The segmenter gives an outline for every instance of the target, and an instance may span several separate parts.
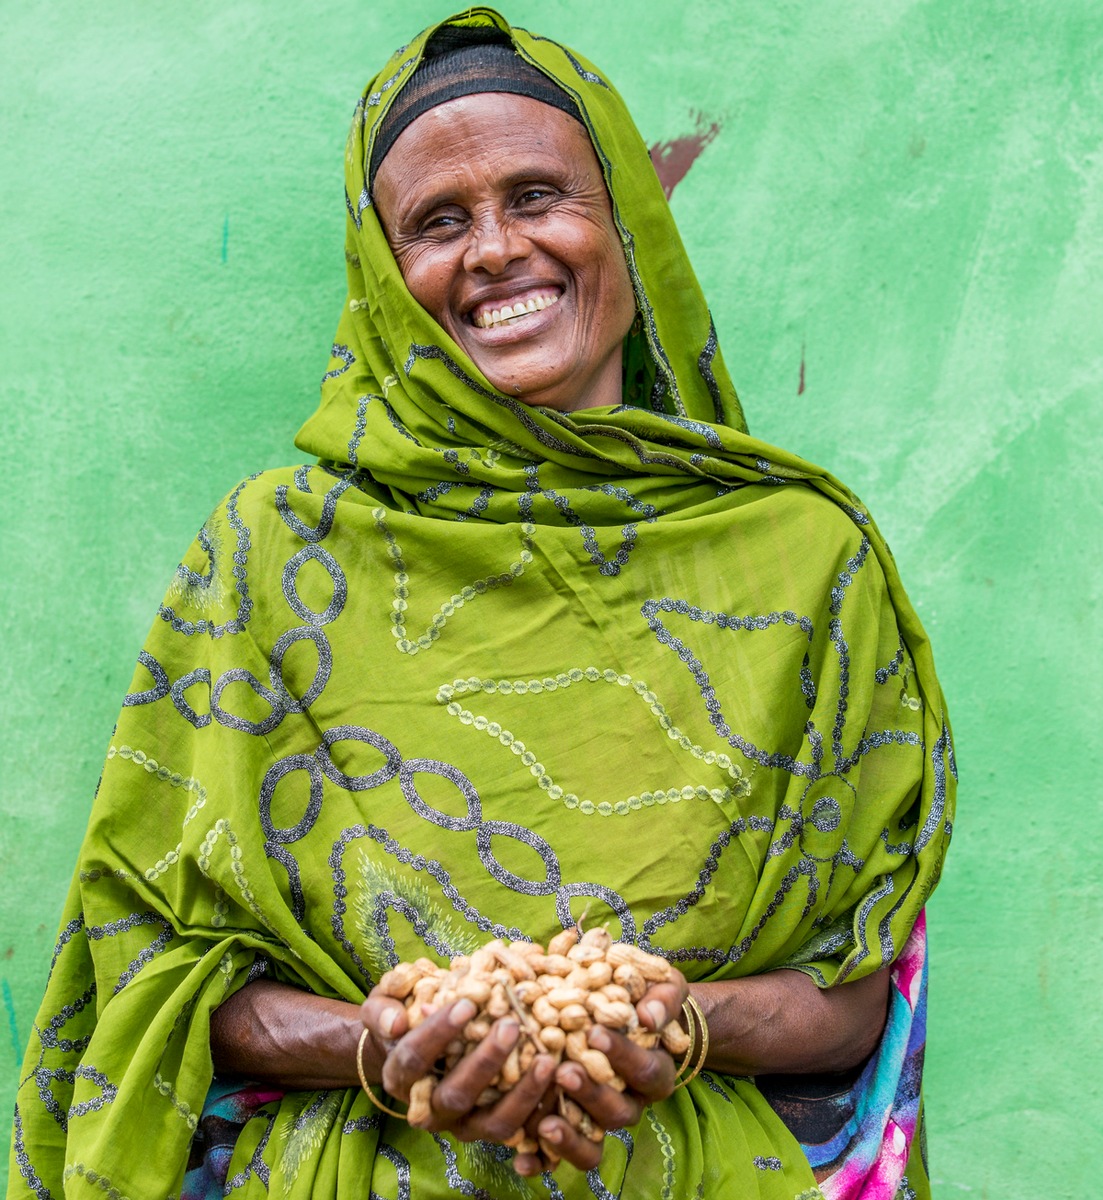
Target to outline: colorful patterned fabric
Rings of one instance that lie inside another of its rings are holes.
[[[208,1016],[227,996],[259,974],[356,1002],[395,959],[464,952],[490,936],[544,940],[580,916],[673,961],[692,980],[724,980],[791,965],[830,987],[897,961],[897,994],[919,1018],[911,937],[949,842],[955,765],[929,645],[877,529],[854,496],[821,469],[747,436],[709,317],[643,145],[616,93],[593,66],[548,40],[513,29],[516,50],[568,90],[585,116],[609,185],[641,316],[629,339],[624,406],[562,414],[500,397],[404,288],[366,192],[364,168],[380,118],[419,60],[425,34],[400,51],[365,91],[346,155],[348,294],[319,408],[298,441],[319,463],[248,477],[209,518],[177,572],[146,644],[113,736],[18,1097],[9,1196],[176,1197],[206,1115],[237,1124],[225,1187],[229,1196],[510,1197],[820,1196],[809,1157],[752,1081],[709,1072],[608,1139],[599,1170],[519,1181],[502,1147],[461,1145],[383,1117],[357,1089],[271,1096],[247,1112],[212,1081]],[[844,1140],[828,1147],[822,1195],[882,1197],[901,1155],[916,1163],[917,1062],[898,1004]],[[477,8],[458,20],[506,25],[496,13]]]
[[[909,1200],[928,1191],[920,1125],[921,1083],[926,1027],[927,968],[925,915],[921,913],[892,971],[888,1022],[879,1047],[844,1100],[845,1117],[828,1141],[801,1144],[827,1200]]]

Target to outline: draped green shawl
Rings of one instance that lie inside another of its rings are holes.
[[[893,960],[937,879],[951,827],[953,752],[928,643],[878,531],[857,499],[824,471],[748,436],[704,303],[643,144],[615,91],[593,66],[550,41],[513,28],[515,48],[577,100],[605,173],[641,314],[626,351],[625,406],[560,414],[501,397],[405,289],[370,202],[364,166],[382,114],[420,60],[425,33],[393,57],[358,104],[346,153],[348,297],[320,403],[297,443],[321,463],[248,477],[215,510],[177,571],[145,647],[110,746],[19,1092],[10,1195],[173,1196],[211,1079],[208,1016],[225,997],[259,973],[355,1002],[396,957],[447,956],[494,935],[545,939],[580,915],[673,960],[691,980],[719,980],[796,965],[827,987]],[[289,1095],[265,1108],[240,1137],[230,1182],[242,1194],[386,1196],[511,1195],[516,1185],[492,1148],[467,1148],[382,1118],[357,1091]],[[814,1185],[798,1146],[749,1081],[708,1074],[608,1141],[599,1177],[562,1170],[532,1195],[796,1196]],[[509,27],[495,12],[475,8],[458,20]]]

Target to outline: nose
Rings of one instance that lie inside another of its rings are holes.
[[[514,262],[527,256],[531,248],[528,240],[508,218],[498,213],[483,213],[473,226],[469,242],[464,255],[464,268],[470,272],[482,271],[494,275],[502,274]]]

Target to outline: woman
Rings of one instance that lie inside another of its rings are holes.
[[[907,1196],[928,1194],[918,1131],[924,997],[922,905],[937,879],[950,829],[954,761],[928,645],[878,533],[854,497],[823,472],[747,436],[712,327],[644,148],[617,95],[596,70],[564,49],[477,8],[424,33],[392,59],[358,106],[346,157],[349,291],[319,409],[297,443],[320,464],[247,478],[206,523],[163,604],[111,746],[17,1108],[11,1194],[163,1195],[204,1192],[400,1196],[546,1194],[553,1196]],[[640,1021],[654,1027],[678,1015],[689,988],[705,1024],[688,1022],[706,1069],[681,1089],[669,1056],[593,1035],[628,1083],[622,1095],[539,1057],[515,1091],[486,1112],[473,1102],[518,1036],[508,1019],[438,1087],[424,1129],[385,1116],[468,1016],[459,1003],[408,1033],[400,1007],[372,987],[395,960],[466,952],[490,936],[542,940],[582,919],[667,958],[681,970],[639,1002]],[[555,1081],[610,1135],[595,1145],[541,1105]],[[559,1171],[522,1183],[540,1163],[501,1144],[524,1125],[564,1157]]]

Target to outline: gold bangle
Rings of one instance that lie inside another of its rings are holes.
[[[369,1100],[378,1108],[386,1113],[402,1120],[407,1120],[407,1115],[390,1108],[382,1103],[372,1091],[365,1074],[362,1057],[363,1047],[370,1033],[369,1029],[365,1027],[359,1039],[356,1051],[356,1063],[358,1075],[363,1089]]]
[[[683,1011],[686,1015],[687,1026],[691,1036],[691,1046],[679,1068],[675,1090],[689,1084],[700,1072],[704,1066],[709,1048],[709,1035],[708,1026],[699,1003],[690,994],[683,1005]],[[699,1049],[696,1062],[688,1076],[683,1074],[693,1050],[693,1036],[699,1037]],[[692,1032],[696,1025],[696,1035]]]

